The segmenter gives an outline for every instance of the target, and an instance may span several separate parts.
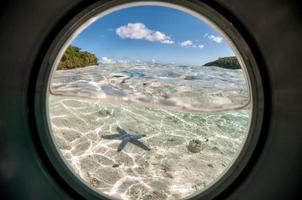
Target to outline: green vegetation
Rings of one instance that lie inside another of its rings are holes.
[[[226,57],[218,58],[217,60],[210,62],[207,63],[202,66],[215,66],[224,68],[229,69],[239,69],[241,68],[237,58],[234,56],[230,56],[232,57]]]
[[[98,64],[98,60],[96,56],[93,54],[86,51],[81,51],[81,49],[77,47],[73,46],[69,46],[65,52],[61,60],[57,69],[58,70],[65,70],[69,69],[80,68],[93,65],[97,65]]]

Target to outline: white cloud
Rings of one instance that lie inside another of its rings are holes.
[[[219,36],[209,35],[208,38],[213,41],[217,43],[221,43],[223,39],[223,38]]]
[[[193,45],[193,42],[190,40],[186,40],[182,42],[180,42],[180,46],[185,47],[189,47]]]
[[[100,63],[105,64],[111,64],[116,63],[116,61],[110,58],[106,57],[101,57],[100,62]]]
[[[184,41],[179,43],[180,46],[183,47],[188,48],[189,47],[196,48],[200,48],[200,49],[204,48],[204,45],[200,44],[201,45],[195,44],[190,40],[186,40]]]
[[[201,49],[204,48],[204,45],[197,45],[197,47]]]
[[[162,41],[161,42],[161,43],[168,44],[174,44],[175,42],[171,40],[164,40]]]
[[[127,25],[121,26],[120,27],[116,29],[116,34],[120,37],[124,39],[125,38],[140,40],[145,40],[153,42],[160,42],[166,44],[173,44],[175,43],[170,37],[163,33],[159,31],[154,31],[149,29],[142,23],[128,23]]]

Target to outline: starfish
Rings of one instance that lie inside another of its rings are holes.
[[[124,130],[119,127],[115,128],[117,129],[118,134],[106,135],[102,136],[102,138],[107,139],[119,139],[123,141],[119,144],[117,151],[119,152],[128,144],[126,143],[130,142],[135,145],[145,150],[150,150],[150,148],[148,147],[140,141],[138,140],[140,139],[146,136],[147,135],[130,134],[128,133]]]

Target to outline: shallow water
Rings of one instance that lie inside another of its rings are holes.
[[[52,93],[58,95],[66,95],[87,97],[101,99],[105,101],[128,104],[133,103],[148,106],[161,106],[166,109],[170,109],[188,111],[217,111],[245,107],[249,102],[249,96],[246,81],[242,70],[230,70],[217,67],[185,66],[154,64],[150,63],[148,64],[111,64],[99,66],[93,66],[74,70],[56,71],[52,79],[51,88]]]
[[[101,102],[100,100],[93,100],[70,97],[50,96],[50,116],[54,138],[63,156],[82,179],[91,186],[101,192],[123,199],[138,199],[147,197],[151,199],[172,199],[184,197],[201,190],[219,176],[231,163],[245,138],[245,134],[248,124],[249,112],[245,110],[233,112],[215,113],[196,113],[174,112],[158,109],[118,105]],[[120,152],[116,152],[121,140],[107,140],[101,137],[104,135],[117,134],[116,127],[120,127],[130,133],[147,135],[141,141],[151,149],[149,152],[130,143]],[[200,153],[191,153],[188,148],[189,142],[197,139],[201,142]]]
[[[201,191],[214,182],[224,173],[236,158],[245,140],[249,126],[250,112],[249,108],[226,111],[225,108],[232,108],[245,104],[248,99],[244,77],[241,70],[227,70],[215,67],[206,68],[202,69],[188,66],[166,66],[149,64],[149,69],[142,65],[132,65],[126,64],[117,66],[113,65],[105,67],[95,66],[80,69],[56,72],[52,81],[52,92],[49,96],[49,114],[54,141],[63,157],[75,172],[85,183],[99,192],[121,199],[179,199]],[[128,142],[121,151],[116,151],[121,142],[118,138],[112,139],[105,139],[110,135],[118,133],[119,128],[131,135],[146,135],[139,139],[150,151]],[[175,102],[172,106],[163,100],[166,94],[171,102]],[[147,95],[154,97],[146,103],[142,98],[151,97]],[[207,108],[207,112],[199,112]],[[213,103],[214,96],[217,101]]]

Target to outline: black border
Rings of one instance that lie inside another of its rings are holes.
[[[47,81],[54,61],[63,44],[78,27],[84,22],[96,14],[122,3],[141,2],[133,0],[113,0],[111,1],[102,1],[94,3],[81,11],[66,24],[61,24],[62,29],[48,47],[49,47],[40,67],[40,71],[33,77],[36,81],[34,102],[36,125],[39,135],[39,143],[45,154],[41,153],[47,165],[53,166],[48,168],[53,175],[59,175],[58,180],[70,193],[81,195],[71,195],[74,197],[81,197],[91,199],[97,199],[104,198],[98,193],[90,189],[73,175],[65,165],[57,151],[50,136],[46,114],[46,110],[45,106],[46,98],[45,92],[48,86]],[[253,101],[253,111],[252,115],[253,119],[251,125],[250,130],[254,130],[254,134],[249,134],[245,145],[237,159],[227,173],[218,181],[212,186],[203,192],[190,199],[212,199],[225,190],[240,174],[247,164],[256,146],[262,126],[262,121],[264,113],[264,94],[260,72],[255,59],[249,46],[233,25],[230,21],[225,18],[215,10],[209,6],[197,0],[186,1],[174,0],[165,0],[157,2],[165,2],[183,6],[200,13],[216,24],[230,37],[242,56],[248,70],[252,87]],[[215,17],[212,16],[215,12]]]

